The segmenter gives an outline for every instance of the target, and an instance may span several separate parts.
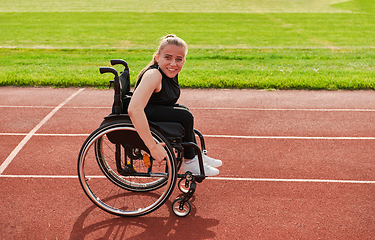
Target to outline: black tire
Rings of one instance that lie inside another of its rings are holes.
[[[175,155],[171,146],[162,134],[154,129],[150,130],[156,142],[165,142],[166,146],[167,158],[162,167],[153,166],[150,170],[145,170],[139,166],[135,173],[123,174],[119,173],[116,167],[116,152],[114,149],[121,147],[122,144],[118,143],[123,138],[127,138],[127,133],[134,135],[136,131],[130,122],[110,122],[103,125],[92,133],[86,140],[80,151],[77,164],[79,180],[84,191],[91,201],[104,210],[115,215],[127,217],[133,217],[147,214],[159,208],[169,197],[173,190],[176,183],[177,175]],[[136,146],[143,151],[148,152],[147,148],[140,146]],[[111,139],[111,135],[120,136],[120,140],[116,139]],[[139,141],[139,139],[130,139],[133,141]],[[141,158],[138,162],[142,162]]]
[[[178,182],[178,187],[181,192],[186,194],[187,192],[188,194],[190,184],[188,184],[187,188],[186,185],[186,178],[181,178]]]
[[[176,198],[172,203],[172,210],[175,215],[179,217],[184,217],[190,214],[192,207],[190,201],[185,201],[187,202],[182,203],[183,198]]]

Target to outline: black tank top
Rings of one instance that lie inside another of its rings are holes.
[[[159,67],[158,65],[152,65],[144,72],[138,80],[136,84],[136,88],[138,86],[142,79],[145,72],[151,69],[158,69],[159,71],[162,75],[162,88],[159,92],[155,93],[155,91],[151,96],[149,100],[148,104],[162,105],[171,106],[175,104],[180,96],[180,88],[178,82],[178,73],[174,78],[170,78],[165,75]]]

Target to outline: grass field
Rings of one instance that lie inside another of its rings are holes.
[[[229,2],[225,0],[199,0],[179,1],[159,0],[156,2],[148,0],[140,0],[136,1],[128,0],[85,0],[81,1],[69,0],[62,1],[58,0],[33,0],[29,1],[21,0],[2,0],[2,4],[0,11],[5,12],[89,12],[103,12],[107,11],[130,12],[224,12],[264,13],[269,12],[326,12],[349,12],[358,10],[362,11],[361,6],[367,9],[367,2],[359,1],[333,0],[311,0],[307,1],[299,0],[232,0]],[[341,7],[342,3],[349,6],[347,9]],[[336,7],[337,4],[341,6]]]
[[[339,0],[307,0],[279,1],[265,0],[260,4],[255,0],[246,1],[234,0],[229,5],[227,1],[194,1],[171,3],[165,0],[158,1],[158,5],[149,0],[131,1],[105,1],[91,0],[76,1],[16,0],[12,1],[6,0],[0,7],[0,85],[31,86],[86,86],[103,87],[108,85],[108,76],[98,75],[98,66],[108,66],[110,58],[123,58],[130,64],[133,83],[137,74],[149,61],[158,44],[158,39],[168,33],[175,33],[186,41],[190,48],[186,63],[180,77],[181,86],[188,87],[286,89],[375,89],[375,41],[374,1],[366,0],[343,1]]]

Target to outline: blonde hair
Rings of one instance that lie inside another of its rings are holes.
[[[156,60],[156,55],[159,55],[162,50],[168,45],[173,45],[183,47],[185,50],[185,56],[188,52],[188,47],[185,41],[173,34],[169,34],[161,38],[161,42],[158,48],[158,49],[153,55],[152,61],[140,72],[138,76],[138,80],[147,69],[151,66],[156,64],[157,66],[158,62]]]

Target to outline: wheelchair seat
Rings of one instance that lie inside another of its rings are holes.
[[[158,126],[162,131],[168,139],[172,139],[179,138],[184,136],[184,129],[182,125],[176,122],[155,122],[154,124]]]

